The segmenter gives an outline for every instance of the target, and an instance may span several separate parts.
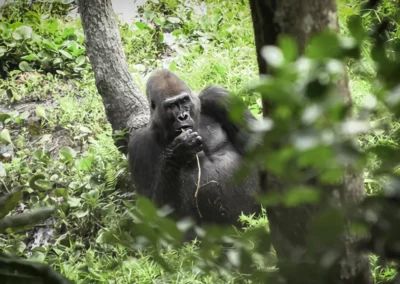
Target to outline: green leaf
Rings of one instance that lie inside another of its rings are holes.
[[[93,157],[91,156],[87,157],[86,158],[77,160],[77,168],[82,171],[89,171],[92,167]]]
[[[35,70],[30,66],[30,64],[29,63],[25,61],[21,61],[19,64],[20,71],[21,70],[25,72],[30,72]]]
[[[322,60],[328,58],[337,58],[341,51],[339,39],[337,34],[330,32],[325,32],[315,36],[311,39],[310,43],[307,49],[307,56],[313,59]]]
[[[88,215],[89,214],[89,210],[79,210],[73,214],[78,218],[82,218]]]
[[[7,47],[5,46],[0,46],[0,57],[4,56],[4,55],[7,51]]]
[[[44,253],[43,253],[39,251],[34,251],[31,256],[30,259],[31,260],[39,262],[43,262],[45,260],[45,256]]]
[[[168,21],[171,23],[175,24],[180,22],[181,20],[179,18],[175,17],[168,17],[167,20]]]
[[[64,29],[64,30],[61,36],[63,37],[61,38],[65,38],[64,39],[69,37],[73,35],[75,35],[76,29],[74,28],[66,28],[68,29]]]
[[[7,176],[7,173],[4,167],[4,165],[1,161],[0,163],[0,178],[3,178]]]
[[[83,133],[86,133],[89,134],[93,132],[88,128],[84,126],[82,126],[78,129]]]
[[[10,25],[8,23],[4,22],[0,22],[0,34],[4,35],[3,36],[3,37],[9,34],[10,34],[11,30]]]
[[[274,67],[278,67],[282,65],[284,61],[284,57],[283,54],[279,48],[275,46],[264,46],[261,51],[261,54],[268,64]]]
[[[297,45],[296,41],[291,37],[287,36],[281,36],[279,39],[279,46],[283,54],[283,55],[287,62],[292,62],[296,59],[298,54]]]
[[[40,105],[36,107],[36,116],[42,118],[46,118],[46,113],[45,108],[41,105]]]
[[[46,30],[46,31],[52,34],[54,34],[58,31],[59,25],[57,19],[50,19],[47,21]]]
[[[3,122],[7,119],[11,117],[9,114],[4,113],[0,113],[0,122]]]
[[[66,73],[60,70],[56,70],[56,74],[57,73],[64,76],[66,75]]]
[[[44,155],[44,153],[41,149],[37,149],[33,154],[33,157],[37,159],[37,160],[41,160]]]
[[[64,50],[59,50],[60,53],[64,56],[69,59],[73,59],[73,56],[71,54]]]
[[[156,217],[157,215],[156,209],[153,203],[148,199],[146,198],[142,197],[138,199],[136,204],[138,209],[143,215],[146,220],[150,220]]]
[[[59,154],[62,160],[70,162],[71,161],[75,158],[77,154],[76,151],[69,147],[63,147],[62,149],[61,147]]]
[[[53,51],[57,51],[59,50],[59,46],[52,41],[51,41],[47,39],[44,39],[41,41],[41,45],[44,45],[42,46]]]
[[[145,30],[143,29],[151,30],[151,28],[147,25],[141,22],[136,22],[135,24],[139,29],[140,30]]]
[[[86,57],[82,55],[77,58],[76,59],[77,66],[80,66],[84,64],[86,60]]]
[[[361,42],[367,35],[367,34],[362,24],[362,17],[361,19],[360,15],[352,15],[348,20],[348,27],[351,34],[358,42]]]
[[[79,207],[80,205],[81,198],[77,198],[77,197],[70,196],[69,198],[68,196],[68,204],[72,207]]]
[[[33,61],[40,60],[39,57],[35,54],[31,54],[23,56],[22,55],[21,59],[29,61]]]
[[[190,55],[190,51],[189,53],[185,48],[177,46],[176,49],[175,47],[177,53],[183,56],[188,56]]]
[[[164,41],[164,33],[162,32],[160,32],[158,36],[158,41],[161,43],[165,42]]]
[[[68,198],[68,190],[65,188],[56,188],[54,191],[55,196],[60,197],[62,197],[66,199]]]
[[[18,41],[23,40],[30,39],[32,35],[32,28],[28,26],[21,26],[17,28],[16,28],[14,32],[13,33],[13,38]]]
[[[176,71],[177,70],[177,66],[175,61],[174,61],[170,64],[169,69],[172,71]]]
[[[0,233],[7,232],[16,232],[20,230],[23,230],[36,224],[41,221],[48,219],[54,212],[55,208],[53,207],[46,207],[15,215],[0,219]]]
[[[24,111],[26,112],[21,113],[19,116],[20,119],[25,120],[29,117],[30,114],[29,111]]]
[[[36,174],[38,175],[34,175],[29,181],[29,186],[33,189],[37,191],[47,191],[52,189],[53,188],[53,184],[49,181],[45,180],[45,176],[42,174]]]
[[[22,198],[22,192],[20,191],[17,191],[10,193],[0,198],[0,219],[6,216],[9,212],[15,208]]]
[[[50,59],[46,57],[47,58],[43,58],[41,61],[41,67],[45,70],[49,70],[51,67],[51,61]]]
[[[57,65],[63,63],[63,59],[61,58],[55,58],[53,62],[54,65]]]
[[[305,188],[298,188],[290,189],[285,195],[284,200],[284,204],[289,207],[294,206],[298,206],[304,204],[309,204],[309,203],[313,204],[319,201],[320,195],[320,194],[316,189],[312,188],[308,188],[304,187]]]
[[[0,133],[0,141],[6,144],[6,145],[11,144],[12,144],[12,143],[9,131],[8,129],[3,129]]]

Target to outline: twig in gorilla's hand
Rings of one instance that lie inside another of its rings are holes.
[[[202,217],[198,204],[198,197],[197,199],[199,189],[200,189],[201,172],[201,168],[199,158],[197,153],[196,155],[197,162],[198,168],[198,177],[197,186],[194,197],[195,197],[195,201],[197,210],[199,214],[200,218],[202,218]]]
[[[201,168],[199,158],[197,154],[196,155],[197,162],[198,168],[198,177],[197,186],[194,197],[195,197],[195,201],[197,210],[200,217],[201,219],[202,217],[202,215],[199,208],[198,201],[198,197],[199,189],[202,187],[206,186],[211,183],[214,183],[218,185],[218,182],[214,180],[212,180],[200,186],[201,172]]]

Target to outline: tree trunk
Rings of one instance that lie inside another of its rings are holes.
[[[260,74],[269,74],[268,66],[261,55],[261,48],[266,45],[276,45],[279,35],[284,34],[292,36],[297,42],[300,53],[304,53],[311,36],[328,28],[339,31],[339,27],[335,0],[250,0],[250,4],[254,29],[258,64]],[[273,244],[279,259],[299,259],[299,264],[304,258],[299,255],[307,256],[307,237],[309,233],[308,229],[312,219],[318,211],[318,208],[306,206],[293,208],[286,208],[282,206],[267,208],[267,212]],[[345,256],[340,263],[339,271],[334,275],[330,275],[330,283],[373,283],[369,265],[369,259],[367,254],[355,252],[351,246],[358,240],[346,233],[342,239],[345,252]],[[362,173],[346,173],[340,186],[340,205],[345,206],[351,205],[356,206],[363,200],[365,194],[363,184]],[[284,181],[264,171],[261,175],[261,185],[269,192],[274,191],[281,192],[285,190]],[[344,94],[350,100],[347,77],[340,83]],[[264,117],[268,114],[272,106],[263,103],[263,109]],[[316,275],[310,275],[311,279]]]
[[[79,10],[85,37],[85,43],[88,54],[95,76],[96,86],[102,98],[108,120],[111,124],[114,132],[125,129],[136,130],[146,126],[149,121],[149,106],[147,101],[133,81],[129,69],[124,53],[117,24],[115,18],[111,0],[79,0]],[[125,152],[125,146],[120,149]]]

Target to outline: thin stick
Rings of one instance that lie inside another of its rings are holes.
[[[198,168],[198,177],[197,186],[194,197],[195,197],[195,201],[197,210],[200,217],[201,219],[202,217],[202,215],[199,208],[198,202],[198,198],[197,198],[200,187],[201,172],[201,168],[199,158],[197,154],[196,155],[197,162]]]

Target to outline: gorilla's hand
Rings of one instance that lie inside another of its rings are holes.
[[[172,141],[170,145],[166,149],[169,154],[170,158],[178,162],[184,162],[190,160],[196,154],[202,150],[202,139],[197,132],[193,132],[192,128],[184,131]]]

